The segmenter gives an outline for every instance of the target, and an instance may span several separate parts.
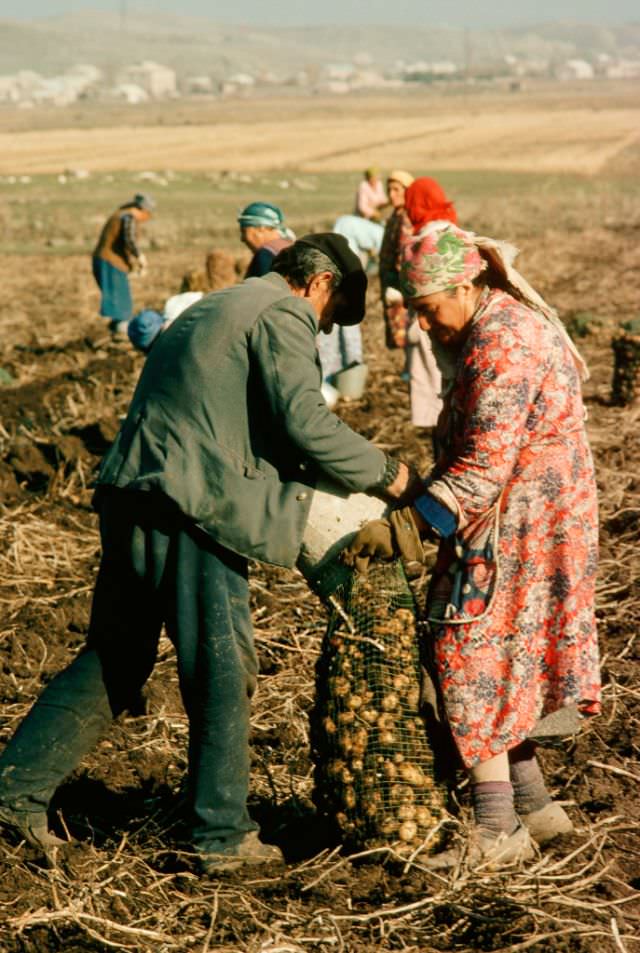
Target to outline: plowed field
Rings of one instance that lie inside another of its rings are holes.
[[[602,557],[598,601],[605,690],[603,712],[577,739],[541,754],[554,795],[565,802],[577,828],[568,841],[549,848],[523,870],[507,874],[460,871],[448,879],[426,872],[417,856],[410,864],[391,853],[348,859],[311,804],[312,777],[308,746],[308,714],[314,693],[314,666],[325,622],[323,610],[296,573],[254,566],[251,595],[262,671],[252,721],[253,760],[251,806],[267,840],[282,845],[288,862],[284,873],[201,880],[186,841],[181,812],[187,733],[171,646],[164,640],[143,715],[123,718],[59,791],[52,809],[53,827],[72,839],[55,870],[46,870],[32,851],[9,836],[0,837],[0,948],[7,953],[104,953],[111,949],[150,953],[245,951],[252,953],[521,950],[543,953],[632,953],[640,948],[640,637],[640,446],[637,409],[610,405],[611,337],[620,321],[638,313],[640,205],[627,186],[599,181],[565,189],[561,179],[538,179],[536,188],[500,197],[497,186],[462,177],[451,181],[462,193],[463,219],[481,231],[518,240],[527,278],[586,334],[578,340],[593,369],[585,394],[601,495]],[[87,254],[47,253],[46,239],[55,236],[44,209],[42,230],[24,232],[26,248],[5,255],[0,331],[0,741],[8,738],[47,680],[71,658],[83,641],[99,552],[96,518],[90,506],[92,477],[127,405],[142,359],[125,344],[113,343],[99,319]],[[372,379],[364,400],[338,407],[347,422],[382,446],[427,467],[429,451],[411,425],[398,354],[384,350],[380,307],[373,292],[364,332]],[[193,241],[167,186],[160,241],[148,249],[152,275],[135,289],[137,303],[158,304],[173,291],[187,265],[199,266],[209,235],[202,232]],[[78,206],[57,197],[57,227],[72,234]],[[58,186],[45,179],[30,184],[32,208]],[[20,192],[3,193],[5,224],[11,230]],[[318,203],[312,215],[329,218],[337,209]]]

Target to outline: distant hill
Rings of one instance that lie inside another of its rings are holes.
[[[253,73],[270,72],[280,77],[304,68],[313,70],[331,62],[348,62],[358,55],[379,69],[391,69],[397,61],[449,60],[460,66],[470,62],[476,66],[501,62],[506,54],[551,59],[574,57],[592,59],[603,52],[612,56],[638,56],[640,52],[640,23],[606,27],[581,23],[562,22],[498,31],[465,31],[458,29],[432,28],[427,20],[407,26],[356,26],[274,29],[258,26],[221,25],[209,19],[160,14],[130,15],[124,23],[114,14],[86,12],[30,21],[0,20],[0,74],[9,74],[28,68],[45,75],[54,75],[79,62],[92,63],[106,71],[107,78],[121,67],[146,58],[175,68],[179,75],[202,73],[218,79],[238,71]]]

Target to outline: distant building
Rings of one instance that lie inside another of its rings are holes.
[[[457,65],[452,61],[417,61],[412,63],[404,64],[402,68],[402,76],[407,80],[418,80],[430,77],[435,78],[444,78],[454,76],[458,71]]]
[[[640,60],[622,59],[608,64],[605,68],[605,76],[610,79],[635,79],[640,78]]]
[[[590,80],[595,78],[595,71],[593,66],[585,60],[577,59],[569,59],[557,68],[556,73],[557,78],[561,80]]]
[[[111,96],[117,100],[122,101],[130,105],[137,105],[148,101],[150,97],[148,92],[139,85],[132,83],[120,83],[111,90]]]
[[[20,106],[46,105],[65,106],[73,103],[87,92],[96,88],[102,77],[101,70],[90,64],[80,64],[73,67],[62,75],[51,77],[44,77],[35,71],[23,70],[11,76],[0,77],[0,102],[10,102]]]
[[[246,94],[252,91],[255,86],[255,78],[249,74],[243,73],[235,73],[222,83],[222,95]]]
[[[228,78],[227,82],[236,86],[250,88],[255,85],[255,81],[254,77],[246,73],[236,73]]]
[[[174,70],[151,61],[143,61],[142,63],[133,65],[123,70],[120,76],[121,85],[132,84],[141,88],[147,93],[149,97],[158,99],[177,96],[176,74]]]
[[[531,76],[539,76],[548,74],[550,65],[549,60],[541,57],[533,57],[529,56],[519,57],[509,54],[504,57],[504,61],[508,68],[509,72],[513,75],[520,77]]]
[[[8,75],[10,76],[0,76],[0,103],[17,103],[20,98],[20,88],[15,76]]]
[[[78,92],[74,85],[66,80],[66,77],[55,77],[50,79],[43,79],[39,85],[31,91],[30,97],[34,104],[48,104],[58,106],[66,106],[75,102],[78,98]]]

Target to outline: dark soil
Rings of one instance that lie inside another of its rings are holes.
[[[202,881],[185,837],[182,807],[187,732],[170,644],[162,640],[158,664],[137,710],[123,717],[56,795],[50,816],[56,832],[73,838],[55,871],[47,870],[38,855],[7,832],[0,841],[0,949],[7,953],[218,950],[293,953],[304,950],[490,951],[525,949],[538,953],[632,953],[640,927],[640,801],[638,797],[640,693],[640,599],[637,548],[640,536],[640,447],[634,410],[610,407],[611,353],[606,329],[580,341],[595,371],[586,395],[602,499],[602,576],[599,609],[605,690],[603,714],[576,740],[542,752],[545,774],[556,796],[567,802],[578,832],[545,852],[545,862],[531,881],[508,876],[461,880],[449,887],[421,869],[381,855],[342,864],[335,832],[312,808],[307,719],[313,699],[313,668],[324,624],[323,610],[295,573],[255,566],[252,581],[252,602],[262,671],[253,722],[252,808],[267,840],[283,846],[287,870]],[[71,659],[84,640],[99,550],[96,519],[90,505],[92,478],[125,410],[141,361],[127,346],[110,342],[101,323],[60,316],[60,329],[43,343],[6,344],[0,363],[15,381],[2,389],[0,441],[0,696],[3,740],[8,738],[44,684]],[[373,298],[366,336],[372,379],[365,399],[338,411],[358,431],[426,470],[431,456],[426,438],[410,426],[405,385],[400,381],[401,355],[384,350],[380,315]],[[65,262],[46,263],[57,269],[58,288],[65,290]],[[568,307],[580,308],[565,285],[561,293]],[[560,283],[560,273],[548,277],[548,285]]]

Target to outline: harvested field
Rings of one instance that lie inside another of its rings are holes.
[[[446,878],[425,871],[418,853],[409,860],[384,851],[348,859],[311,805],[312,769],[309,754],[308,715],[314,696],[313,671],[325,624],[324,612],[296,573],[255,566],[251,577],[254,619],[262,672],[252,720],[253,763],[251,805],[267,840],[282,845],[289,863],[284,874],[201,880],[186,842],[181,810],[188,727],[179,697],[172,647],[163,640],[144,713],[121,719],[57,794],[53,813],[56,830],[75,837],[55,871],[43,869],[32,851],[9,837],[0,839],[0,947],[4,953],[104,953],[111,949],[148,953],[244,953],[489,951],[547,953],[634,953],[640,949],[640,734],[640,505],[638,411],[610,406],[611,336],[620,320],[637,315],[640,203],[624,180],[520,177],[501,195],[500,180],[464,172],[451,178],[461,195],[465,219],[483,231],[515,239],[522,248],[523,271],[584,335],[580,340],[594,375],[585,390],[601,495],[602,555],[598,600],[605,689],[603,714],[576,740],[542,754],[548,780],[575,820],[576,833],[517,873],[465,873]],[[42,687],[82,645],[99,551],[96,520],[90,506],[92,475],[125,409],[143,358],[109,339],[95,313],[98,298],[72,226],[91,209],[88,193],[58,193],[54,179],[42,177],[19,193],[2,190],[0,212],[16,231],[4,260],[7,292],[0,310],[0,652],[0,743],[9,736]],[[372,381],[364,400],[339,408],[347,422],[385,448],[428,467],[428,449],[410,426],[407,397],[398,375],[400,358],[384,349],[380,307],[372,292],[365,334]],[[179,196],[198,207],[209,179],[167,186],[150,255],[151,277],[134,288],[137,304],[158,305],[174,290],[187,267],[203,267],[205,252],[217,234],[233,245],[228,221],[205,209],[192,240]],[[356,178],[355,172],[340,191],[337,177],[316,177],[312,199],[300,189],[300,222],[329,220]],[[225,214],[258,184],[232,181]],[[116,177],[99,195],[111,203],[133,180]],[[47,249],[52,208],[57,232],[69,233],[68,245]],[[27,217],[21,225],[7,212],[18,196],[26,199]],[[80,219],[87,236],[96,227],[88,217]],[[42,230],[27,216],[39,208]],[[458,792],[466,819],[465,788]]]
[[[326,138],[327,119],[305,116],[293,123],[288,118],[257,120],[252,124],[231,122],[195,126],[115,127],[106,135],[104,129],[67,129],[0,133],[0,174],[19,171],[29,174],[55,173],[71,165],[91,172],[164,168],[187,171],[221,171],[229,168],[229,155],[242,156],[242,167],[250,172],[296,168],[302,171],[346,171],[366,166],[373,152],[381,165],[392,166],[400,152],[408,168],[433,167],[444,170],[466,169],[473,154],[475,168],[521,172],[564,172],[595,174],[640,139],[640,109],[573,109],[514,111],[476,110],[463,106],[453,113],[431,118],[427,109],[409,117],[389,115],[360,118],[338,115],[331,119],[331,143]],[[122,142],[133,143],[124,151]]]
[[[275,169],[314,172],[350,172],[370,165],[373,157],[380,166],[397,167],[401,155],[403,168],[419,169],[562,173],[589,175],[620,166],[620,172],[633,172],[627,161],[638,162],[640,121],[634,82],[580,84],[533,82],[511,96],[500,87],[454,87],[446,93],[426,86],[393,95],[365,94],[341,97],[293,96],[281,99],[213,100],[205,105],[182,102],[135,107],[75,106],[71,109],[34,111],[28,118],[14,110],[0,110],[0,175],[60,173],[69,168],[81,168],[91,172],[166,170],[214,173],[238,168],[247,173],[267,172]]]

